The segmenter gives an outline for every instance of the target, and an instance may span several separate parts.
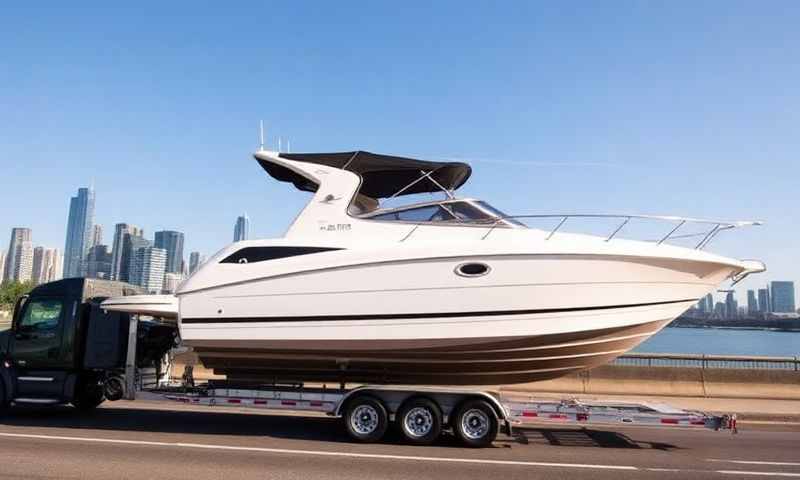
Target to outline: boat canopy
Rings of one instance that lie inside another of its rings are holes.
[[[460,162],[440,162],[426,161],[403,157],[384,155],[363,151],[329,153],[280,153],[278,157],[290,160],[318,164],[350,171],[359,175],[362,179],[359,194],[376,199],[412,194],[455,190],[464,184],[471,174],[471,166]],[[316,192],[318,185],[308,178],[282,165],[257,158],[261,166],[273,177],[278,180],[293,183],[299,190]]]

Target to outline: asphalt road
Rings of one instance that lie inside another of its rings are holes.
[[[16,411],[0,418],[0,478],[114,479],[119,478],[204,479],[208,478],[355,479],[494,479],[581,478],[622,480],[629,478],[800,478],[800,431],[774,431],[768,426],[735,434],[702,430],[680,430],[658,427],[619,427],[590,430],[552,426],[526,429],[519,438],[500,437],[493,448],[474,450],[461,447],[447,437],[432,447],[414,447],[401,444],[396,435],[379,445],[351,444],[337,420],[329,418],[255,412],[219,407],[208,409],[155,402],[118,402],[80,416],[68,408]]]

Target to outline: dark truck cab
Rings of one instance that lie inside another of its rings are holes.
[[[129,379],[126,379],[126,365],[132,362],[136,368],[160,367],[162,358],[177,342],[177,326],[132,318],[129,314],[103,311],[99,305],[105,298],[141,294],[139,288],[124,283],[93,279],[70,278],[38,286],[15,304],[11,330],[0,331],[0,410],[11,404],[33,404],[44,405],[71,404],[82,410],[94,408],[106,399],[115,400],[122,397]],[[129,342],[132,324],[136,330],[135,342]],[[128,352],[128,345],[134,345],[135,352]]]

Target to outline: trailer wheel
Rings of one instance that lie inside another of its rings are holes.
[[[379,441],[384,435],[388,427],[388,414],[386,409],[380,401],[370,396],[362,395],[350,400],[347,405],[343,419],[350,437],[357,441],[366,443]]]
[[[413,444],[422,445],[429,445],[436,441],[441,433],[442,427],[442,414],[440,409],[436,403],[426,398],[420,397],[413,398],[405,402],[398,413],[397,420],[401,432],[407,441]]]
[[[453,429],[456,434],[465,445],[469,447],[485,447],[490,445],[495,439],[497,435],[499,426],[497,417],[493,409],[486,401],[477,399],[465,401],[458,409],[452,420]]]

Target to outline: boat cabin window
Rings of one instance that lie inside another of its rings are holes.
[[[427,206],[398,210],[370,217],[371,219],[382,220],[392,220],[420,222],[446,221],[456,218],[439,205],[429,205]]]
[[[470,223],[475,224],[493,224],[506,215],[482,202],[462,201],[451,201],[435,204],[431,204],[394,209],[388,212],[376,214],[367,218],[378,220],[389,221]],[[519,224],[512,221],[502,220],[501,225]]]

